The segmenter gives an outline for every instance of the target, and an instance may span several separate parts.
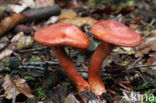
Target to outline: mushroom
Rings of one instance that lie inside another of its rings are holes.
[[[97,95],[97,96],[103,94],[101,93],[106,93],[106,88],[105,90],[104,84],[101,78],[100,73],[100,68],[102,64],[105,59],[111,52],[115,46],[120,46],[131,47],[139,45],[141,42],[141,36],[134,31],[130,28],[123,24],[117,21],[113,20],[106,20],[104,21],[99,21],[94,24],[91,29],[91,33],[98,39],[102,41],[102,43],[98,46],[93,54],[89,63],[89,68],[88,66],[89,72],[88,70],[89,74],[88,79],[91,91]]]
[[[68,46],[80,49],[86,49],[88,48],[90,43],[88,38],[83,32],[79,30],[79,28],[72,24],[68,23],[56,23],[58,24],[53,24],[45,28],[40,30],[35,33],[34,40],[40,44],[40,45],[52,47],[53,50],[60,64],[64,70],[70,80],[76,85],[78,92],[82,92],[90,88],[88,82],[85,81],[76,70],[72,61],[69,56],[65,53],[64,46]]]

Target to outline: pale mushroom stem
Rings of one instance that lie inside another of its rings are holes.
[[[104,84],[102,80],[100,70],[101,70],[101,66],[106,57],[110,54],[114,47],[114,45],[104,42],[100,44],[96,49],[92,56],[90,61],[88,70],[89,74],[88,79],[91,91],[97,95],[97,96],[102,94],[103,93],[107,92],[106,91]]]
[[[52,47],[53,50],[56,56],[56,57],[58,60],[60,64],[64,70],[70,80],[76,85],[78,92],[82,92],[88,89],[90,89],[88,82],[85,81],[80,75],[75,68],[75,67],[72,61],[69,56],[65,53],[65,51],[63,47]]]

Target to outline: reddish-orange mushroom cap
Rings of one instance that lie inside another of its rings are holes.
[[[58,24],[53,24],[43,29],[42,29],[35,33],[34,38],[35,41],[42,45],[51,47],[53,49],[54,53],[60,64],[64,70],[68,77],[76,86],[78,91],[81,92],[82,92],[90,88],[89,83],[85,81],[77,71],[72,61],[68,55],[66,53],[64,49],[64,46],[69,46],[80,49],[87,49],[89,46],[89,40],[87,36],[80,30],[79,29],[79,28],[72,24],[66,23],[56,23]]]
[[[103,21],[99,21],[94,24],[91,29],[91,33],[96,37],[101,40],[115,45],[122,46],[130,47],[139,45],[141,42],[141,36],[134,31],[130,28],[123,24],[117,21],[113,20],[107,20]]]
[[[89,40],[87,36],[80,30],[79,29],[79,28],[72,24],[68,23],[56,23],[58,24],[53,24],[43,29],[42,29],[35,33],[34,40],[40,44],[46,46],[51,46],[49,47],[56,46],[60,46],[64,45],[73,47],[83,49],[85,49],[89,47]]]

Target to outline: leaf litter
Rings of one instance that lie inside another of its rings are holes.
[[[85,31],[91,42],[90,48],[86,51],[82,53],[75,51],[70,48],[67,48],[67,53],[69,53],[79,71],[86,80],[87,78],[87,68],[89,59],[99,43],[90,33],[90,27],[98,20],[114,19],[122,22],[129,26],[138,32],[143,38],[142,44],[138,47],[132,48],[119,47],[114,49],[112,53],[108,56],[107,60],[103,63],[101,75],[106,86],[108,93],[102,95],[99,100],[94,96],[90,99],[90,103],[94,103],[117,102],[121,102],[122,98],[124,98],[126,102],[131,102],[131,96],[145,93],[149,90],[153,91],[152,94],[155,94],[154,90],[155,88],[155,66],[154,68],[156,58],[155,45],[155,29],[156,25],[154,15],[155,17],[154,9],[154,0],[150,3],[146,1],[137,1],[131,0],[128,2],[123,2],[122,0],[116,1],[112,0],[109,2],[105,0],[101,0],[100,4],[94,0],[81,1],[75,0],[69,0],[68,3],[64,0],[59,1],[47,0],[48,1],[40,0],[29,0],[32,2],[30,6],[26,0],[21,0],[20,2],[16,1],[17,2],[13,4],[23,3],[21,6],[27,4],[27,7],[21,7],[20,13],[21,12],[26,9],[33,8],[48,6],[51,6],[56,4],[60,5],[62,13],[60,15],[52,16],[49,21],[45,20],[35,23],[33,20],[32,23],[26,23],[26,26],[30,26],[36,31],[49,25],[53,23],[63,22],[72,23],[80,27],[84,31]],[[1,50],[0,56],[2,61],[1,60],[0,68],[8,68],[7,73],[16,73],[22,75],[16,79],[11,79],[11,76],[2,71],[2,77],[4,81],[2,87],[5,91],[1,95],[5,94],[6,98],[11,99],[13,98],[14,87],[16,87],[16,94],[23,94],[28,97],[37,97],[39,101],[59,102],[59,103],[74,101],[78,103],[82,101],[78,95],[74,87],[62,71],[60,72],[60,65],[42,65],[43,62],[47,62],[49,61],[56,62],[57,60],[54,55],[50,48],[46,48],[42,49],[39,45],[33,42],[33,31],[29,33],[23,32],[21,33],[13,32],[15,28],[7,33],[6,32],[3,36],[7,38],[7,40],[1,40],[2,42],[0,50]],[[7,59],[14,57],[19,58],[18,64],[26,68],[24,69],[18,69],[14,66],[17,69],[12,69],[7,65],[3,65],[8,63]],[[35,65],[36,66],[44,69],[42,70],[36,69],[36,70],[29,68],[34,66],[31,62],[37,62],[41,64]],[[28,65],[24,65],[25,62],[30,62],[30,64]],[[5,32],[9,30],[8,28],[4,28]],[[2,19],[7,15],[3,14]],[[24,49],[24,53],[19,51]],[[77,2],[74,6],[73,2]],[[146,11],[146,14],[141,11]],[[134,3],[139,2],[138,5]],[[32,89],[31,91],[30,86]]]

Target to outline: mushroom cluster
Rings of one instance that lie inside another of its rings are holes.
[[[100,74],[100,69],[102,64],[105,59],[111,52],[115,46],[122,46],[131,47],[139,45],[141,42],[141,36],[139,35],[134,31],[123,24],[117,21],[113,20],[107,20],[103,21],[99,21],[94,24],[91,29],[91,33],[98,39],[102,41],[96,49],[91,58],[88,68],[89,74],[88,79],[89,83],[82,78],[78,72],[77,72],[73,63],[69,56],[65,53],[64,46],[69,46],[75,48],[81,49],[83,50],[88,48],[90,43],[88,38],[79,28],[72,24],[68,23],[58,23],[50,25],[50,26],[40,30],[35,33],[34,40],[40,44],[46,46],[48,46],[52,48],[60,64],[66,73],[69,79],[74,83],[77,88],[78,92],[83,92],[83,91],[91,89],[91,90],[96,96],[101,95],[101,94],[106,92],[103,81],[102,80]]]

